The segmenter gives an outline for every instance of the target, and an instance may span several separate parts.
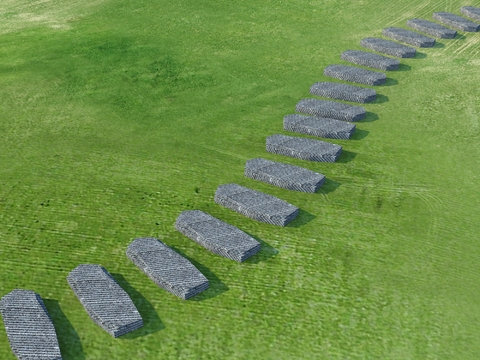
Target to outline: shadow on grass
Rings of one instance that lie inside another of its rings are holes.
[[[62,357],[64,359],[84,360],[85,358],[82,345],[78,334],[68,319],[63,312],[57,300],[49,299],[42,299],[46,307],[54,325],[57,336]]]
[[[345,150],[342,150],[342,152],[340,156],[336,162],[339,163],[346,163],[350,162],[355,158],[357,154],[353,152]]]
[[[462,35],[457,32],[456,36],[452,39],[447,39],[450,40],[465,40],[466,38],[466,36],[464,35]]]
[[[384,87],[393,86],[398,84],[398,81],[395,79],[387,77],[386,80],[386,82],[380,85],[377,86],[381,87]]]
[[[298,228],[308,223],[314,219],[316,218],[316,216],[304,210],[300,209],[299,208],[299,212],[297,216],[293,221],[286,225],[287,227]]]
[[[365,118],[364,118],[358,122],[372,122],[378,120],[379,118],[377,114],[367,111],[366,114]]]
[[[437,41],[435,41],[435,43],[433,47],[434,48],[445,48],[445,44],[441,43]]]
[[[259,252],[256,254],[245,260],[244,263],[249,263],[256,264],[269,259],[277,255],[279,251],[261,239],[251,234],[252,233],[244,232],[246,233],[250,236],[256,240],[261,244],[261,248]]]
[[[413,58],[418,59],[426,58],[427,57],[426,53],[421,53],[423,52],[416,51],[415,57]]]
[[[209,281],[209,288],[196,295],[187,301],[201,301],[209,299],[217,296],[229,290],[229,289],[210,269],[191,258],[174,246],[169,246],[176,252],[191,262]]]
[[[365,130],[356,129],[354,133],[350,138],[350,140],[361,140],[365,138],[369,133],[369,131]]]
[[[144,323],[143,327],[119,337],[119,339],[134,339],[154,333],[164,329],[165,327],[151,303],[139,292],[129,284],[122,274],[112,273],[113,277],[118,283],[128,294],[134,303],[142,318]]]
[[[320,189],[318,189],[317,194],[325,194],[323,195],[329,194],[332,192],[333,192],[339,188],[342,184],[337,181],[327,178],[326,177],[325,181]]]
[[[369,103],[372,104],[379,104],[384,103],[389,101],[389,97],[381,94],[377,94],[376,97],[377,98],[373,101]]]
[[[411,70],[411,66],[409,65],[403,64],[399,64],[399,66],[397,70],[393,70],[396,71],[409,71]]]

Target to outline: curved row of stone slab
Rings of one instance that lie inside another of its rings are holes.
[[[349,81],[362,84],[370,85],[374,86],[384,84],[386,81],[386,74],[379,72],[364,69],[352,66],[342,65],[328,65],[324,70],[324,75],[328,76],[342,80]]]
[[[390,27],[382,29],[382,34],[395,40],[415,46],[420,47],[433,47],[435,44],[435,39],[412,31],[400,28],[394,27]]]
[[[267,137],[266,144],[266,150],[271,153],[305,160],[321,162],[335,162],[341,154],[342,148],[340,145],[330,143],[319,140],[296,137],[289,136],[278,134]]]
[[[437,12],[433,14],[433,18],[441,23],[454,28],[458,30],[469,32],[477,32],[480,28],[480,24],[478,24],[462,17],[461,16],[446,12]]]
[[[480,8],[475,7],[471,6],[465,6],[460,9],[460,10],[463,14],[475,20],[476,21],[480,21]]]
[[[355,64],[377,69],[384,70],[388,71],[397,70],[401,62],[397,59],[391,58],[381,55],[363,51],[359,50],[347,50],[342,53],[340,57],[342,60],[350,62]]]
[[[296,106],[296,112],[322,117],[345,121],[355,122],[363,119],[366,115],[366,109],[360,106],[350,105],[327,100],[311,99],[301,99]]]
[[[413,58],[416,53],[416,49],[405,45],[399,44],[395,42],[388,40],[377,38],[369,37],[361,40],[360,45],[371,50],[390,55],[402,58]]]
[[[364,88],[356,86],[346,84],[329,82],[318,82],[313,84],[310,88],[310,92],[311,94],[333,99],[355,102],[362,103],[366,103],[374,101],[376,98],[376,92],[374,89]]]
[[[15,289],[3,297],[0,302],[0,311],[2,316],[10,346],[13,352],[18,359],[40,360],[61,360],[62,358],[54,326],[42,299],[38,294],[30,290]]]
[[[295,206],[273,196],[232,183],[220,185],[217,189],[213,200],[218,204],[235,211],[245,216],[255,220],[279,226],[285,226],[298,215],[299,209]]]
[[[114,337],[118,337],[143,326],[143,320],[130,297],[120,286],[104,267],[94,264],[81,264],[71,271],[67,277],[67,282],[83,306],[87,313],[94,322]]]
[[[420,19],[411,19],[407,21],[407,25],[415,30],[422,32],[435,37],[442,38],[451,39],[455,37],[457,32],[453,30],[434,22],[426,20]]]
[[[325,179],[325,175],[297,166],[268,160],[263,158],[256,158],[247,161],[245,165],[245,176],[255,180],[261,181],[271,185],[290,190],[304,192],[315,193],[324,183]]]
[[[241,263],[255,254],[260,250],[261,244],[243,231],[204,212],[199,210],[189,210],[181,213],[178,217],[175,223],[175,229],[213,253]]]
[[[356,125],[351,123],[334,119],[296,114],[285,115],[283,123],[284,130],[325,138],[343,139],[345,140],[349,139],[356,129]]]
[[[185,300],[205,290],[209,287],[209,281],[192,263],[158,239],[148,237],[146,238],[137,238],[127,247],[126,256],[159,287]]]

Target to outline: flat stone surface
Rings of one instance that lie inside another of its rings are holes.
[[[324,75],[347,81],[374,86],[384,84],[386,81],[386,74],[379,72],[364,69],[352,66],[342,65],[330,65],[324,69]]]
[[[446,25],[458,30],[469,32],[477,32],[480,28],[480,24],[471,21],[458,15],[446,12],[437,12],[433,14],[433,18],[438,21]]]
[[[0,310],[5,327],[7,335],[12,351],[18,359],[61,360],[62,358],[54,326],[42,299],[38,294],[30,290],[15,289],[0,299]]]
[[[285,226],[298,215],[298,208],[286,202],[271,195],[265,196],[267,194],[232,183],[221,185],[217,189],[214,198],[215,202],[239,213],[255,220],[279,226]],[[259,198],[263,200],[259,202],[254,200]]]
[[[373,89],[365,88],[346,84],[330,82],[317,82],[311,86],[310,91],[311,94],[334,99],[362,103],[367,103],[376,100],[376,91]]]
[[[363,51],[357,50],[346,50],[341,55],[341,59],[355,64],[373,68],[383,70],[390,71],[397,70],[401,62],[397,59],[391,58],[381,55]]]
[[[396,43],[392,41],[379,38],[371,38],[373,37],[361,40],[360,45],[366,48],[389,55],[390,55],[402,58],[413,58],[416,53],[416,49],[408,46]]]
[[[242,262],[255,254],[260,250],[261,244],[243,231],[206,213],[198,210],[189,210],[181,213],[177,219],[174,227],[180,232],[213,253],[234,260],[238,262]],[[230,194],[233,197],[237,194]]]
[[[359,106],[350,105],[334,101],[314,99],[302,99],[297,103],[296,108],[297,112],[325,118],[330,118],[338,120],[354,122],[361,120],[366,117],[366,111],[363,107]]]
[[[283,123],[284,125],[284,130],[326,138],[345,139],[349,139],[356,129],[356,125],[347,122],[334,119],[296,114],[285,115]]]
[[[420,47],[433,47],[435,43],[435,39],[412,31],[400,28],[394,27],[390,27],[382,30],[383,35],[391,38],[395,40],[415,46]]]
[[[406,21],[408,26],[416,30],[430,35],[439,38],[451,39],[455,37],[457,32],[444,26],[434,22],[421,19],[411,19]]]
[[[470,18],[478,22],[480,22],[480,8],[471,6],[463,6],[460,11],[465,15]]]
[[[158,239],[150,237],[138,238],[132,241],[126,251],[127,257],[158,286],[185,300],[203,291],[209,287],[209,281],[190,261],[183,257]]]
[[[71,271],[67,277],[67,282],[93,321],[114,337],[120,336],[137,329],[143,326],[143,321],[133,302],[128,295],[113,278],[106,269],[99,265],[93,264],[81,264]]]
[[[261,158],[256,158],[248,161],[245,166],[245,176],[263,182],[279,187],[291,190],[314,193],[322,186],[325,180],[325,175],[297,166],[276,162]]]

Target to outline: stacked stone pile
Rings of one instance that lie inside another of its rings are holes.
[[[395,40],[415,46],[420,47],[433,47],[435,44],[435,39],[412,31],[400,28],[394,27],[389,27],[382,30],[383,35],[391,38]]]
[[[261,244],[250,236],[236,227],[220,220],[203,211],[195,210],[181,212],[175,223],[175,228],[181,233],[199,244],[211,252],[216,254],[238,262],[242,262],[257,253],[261,249]]]
[[[396,43],[392,41],[379,38],[371,38],[365,38],[361,41],[360,45],[366,48],[382,53],[402,58],[413,58],[416,53],[416,49],[408,46]]]
[[[461,12],[468,17],[476,21],[480,21],[480,8],[469,6],[465,6],[461,8]]]
[[[446,25],[454,28],[458,30],[469,32],[477,32],[480,28],[480,24],[478,24],[462,17],[461,16],[446,12],[437,12],[433,14],[433,18],[438,21]]]
[[[373,89],[359,87],[346,84],[329,82],[317,82],[311,86],[310,91],[311,94],[334,99],[354,102],[363,103],[373,102],[376,98],[376,91]]]
[[[217,188],[214,198],[215,202],[223,206],[255,220],[279,226],[285,226],[298,215],[299,209],[296,207],[284,201],[273,196],[232,183],[221,185]]]
[[[349,139],[356,129],[356,125],[347,122],[334,119],[309,116],[297,114],[291,114],[284,117],[284,130],[321,137],[324,138]]]
[[[338,145],[318,140],[297,137],[287,136],[279,134],[274,134],[276,135],[269,136],[266,141],[266,148],[267,152],[311,161],[324,162],[335,162],[341,154],[342,147]]]
[[[374,86],[384,84],[386,81],[386,74],[378,72],[355,67],[354,66],[338,65],[330,65],[324,69],[324,75],[328,76],[342,80],[349,81],[362,84],[370,85]]]
[[[185,300],[190,298],[203,291],[209,287],[209,281],[193,264],[158,239],[149,237],[147,238],[138,238],[131,242],[126,251],[127,257],[159,287]]]
[[[43,301],[40,296],[33,291],[27,290],[15,289],[3,297],[0,302],[0,311],[2,316],[10,346],[17,359],[40,360],[60,360],[62,359],[55,329]]]
[[[421,19],[407,19],[407,25],[415,30],[425,33],[438,38],[442,38],[451,39],[455,37],[457,32],[456,31],[443,26],[437,23]]]
[[[245,169],[245,176],[253,179],[267,183],[272,185],[290,190],[305,192],[314,193],[322,186],[325,180],[325,175],[297,166],[276,162],[261,158],[255,158],[246,162]]]
[[[347,50],[342,53],[340,58],[345,61],[364,66],[377,69],[389,71],[397,70],[401,62],[397,59],[391,58],[381,55],[358,50]]]
[[[320,117],[331,118],[339,120],[355,122],[363,119],[366,115],[366,110],[360,106],[349,105],[333,101],[314,99],[301,99],[296,106],[296,111],[302,113]]]
[[[139,328],[143,326],[143,321],[138,311],[129,296],[120,286],[108,272],[107,270],[99,265],[91,264],[81,264],[71,271],[67,277],[67,282],[93,321],[114,337],[118,337]]]

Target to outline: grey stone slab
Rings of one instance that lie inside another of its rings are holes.
[[[222,221],[204,212],[197,210],[189,210],[181,213],[177,219],[174,227],[180,232],[213,253],[230,259],[238,262],[242,262],[257,253],[261,249],[261,244],[243,231],[232,225]],[[208,220],[192,223],[192,219],[204,219],[206,214]],[[235,192],[228,195],[234,197],[239,193]]]
[[[346,84],[337,83],[329,82],[317,82],[311,86],[310,91],[311,94],[334,99],[362,103],[367,103],[376,100],[376,91],[373,89],[359,87]]]
[[[190,298],[205,290],[209,287],[209,280],[189,261],[169,247],[160,240],[152,237],[138,238],[132,241],[126,251],[126,256],[159,287],[185,300]],[[196,223],[190,223],[190,226],[197,226],[205,221],[205,217],[199,216]]]
[[[480,8],[471,6],[465,6],[460,9],[460,10],[464,15],[478,22],[480,22]]]
[[[391,58],[381,55],[363,51],[357,50],[346,50],[341,55],[341,59],[355,64],[377,69],[389,71],[398,70],[400,63],[398,59]]]
[[[269,152],[277,154],[311,161],[324,162],[335,162],[341,154],[342,147],[338,145],[313,139],[307,139],[282,135],[280,134],[276,134],[267,138],[266,147],[267,152]]]
[[[314,193],[322,186],[325,180],[325,175],[297,166],[272,161],[260,158],[248,160],[245,166],[245,176],[260,181],[279,187],[291,190]]]
[[[399,44],[395,42],[388,40],[383,39],[370,37],[365,39],[361,40],[360,45],[371,50],[390,55],[402,58],[413,58],[416,53],[416,49],[405,45]]]
[[[364,69],[352,66],[342,65],[330,65],[324,69],[324,75],[328,76],[342,80],[363,84],[370,85],[374,86],[384,84],[386,81],[386,74],[379,72]]]
[[[271,195],[265,198],[264,193],[235,184],[225,184],[218,187],[214,197],[215,202],[221,205],[237,212],[252,219],[279,226],[285,226],[298,215],[298,208],[286,202]],[[260,197],[266,201],[259,204],[244,200],[256,197]],[[248,196],[235,197],[233,192],[237,193],[241,193]]]
[[[446,12],[437,12],[433,14],[433,18],[441,23],[451,27],[458,30],[469,32],[477,32],[480,28],[480,24],[471,21],[458,15]]]
[[[389,27],[382,30],[383,35],[391,38],[395,40],[415,46],[420,47],[433,47],[435,44],[435,39],[412,31],[400,28],[394,27]]]
[[[455,37],[457,32],[444,26],[437,23],[421,19],[407,19],[407,25],[415,30],[422,32],[435,37],[440,38],[451,39]]]
[[[10,346],[17,359],[46,360],[61,360],[62,358],[55,329],[51,319],[40,295],[30,290],[15,289],[0,299],[0,310]]]
[[[114,337],[118,337],[139,328],[143,326],[143,321],[133,302],[128,295],[108,272],[106,269],[99,265],[93,264],[81,264],[71,271],[67,277],[67,282],[83,306],[87,313],[94,322]]]
[[[296,111],[302,113],[325,118],[330,118],[338,120],[355,122],[363,119],[366,115],[366,111],[364,107],[345,104],[328,100],[310,99],[301,99],[296,106]]]
[[[356,129],[356,125],[343,121],[334,119],[294,114],[284,116],[284,130],[326,138],[343,139],[349,139]]]

